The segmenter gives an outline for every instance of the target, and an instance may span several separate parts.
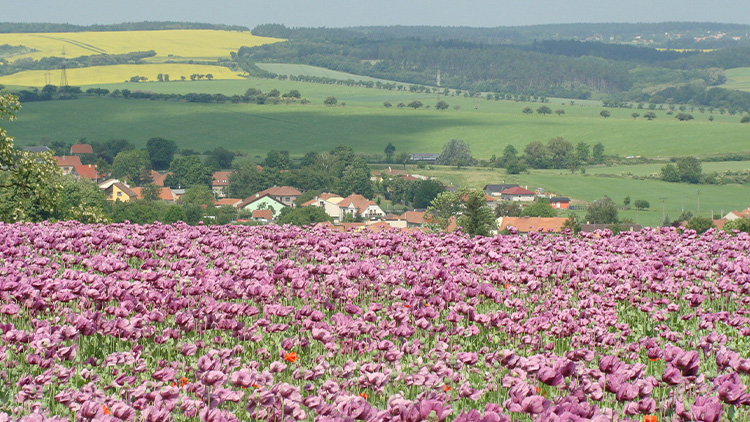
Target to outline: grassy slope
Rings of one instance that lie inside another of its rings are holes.
[[[750,68],[744,67],[746,68],[738,68],[727,70],[726,74],[728,79],[726,83],[722,86],[723,88],[740,90],[745,91],[750,91]]]
[[[653,180],[637,180],[596,176],[591,174],[581,175],[573,175],[565,171],[533,171],[529,174],[507,175],[503,169],[467,169],[457,170],[445,167],[437,167],[433,170],[425,169],[418,169],[408,166],[410,172],[436,177],[450,184],[480,188],[489,183],[516,183],[532,190],[538,187],[562,196],[567,196],[575,200],[589,202],[607,195],[622,207],[624,197],[630,196],[631,203],[637,199],[644,199],[650,202],[650,209],[637,212],[633,209],[619,211],[620,218],[630,218],[646,225],[659,225],[662,221],[662,202],[660,198],[664,198],[664,212],[673,219],[680,215],[683,209],[683,199],[685,210],[696,213],[698,205],[698,190],[700,190],[700,204],[701,214],[710,218],[712,209],[717,219],[722,211],[725,215],[730,210],[743,209],[750,205],[750,186],[734,185],[695,185],[676,183],[669,183]],[[578,211],[579,218],[585,217],[585,211]]]
[[[5,124],[20,146],[34,144],[45,138],[75,141],[83,137],[95,140],[123,138],[140,145],[155,135],[177,140],[183,148],[207,149],[206,139],[210,139],[210,146],[221,146],[254,154],[264,154],[269,148],[286,149],[297,156],[311,150],[327,150],[339,144],[347,144],[364,153],[381,153],[386,143],[393,142],[399,152],[440,152],[442,145],[452,138],[462,139],[469,143],[476,158],[487,158],[498,153],[510,142],[521,151],[528,142],[561,136],[572,142],[603,143],[607,154],[652,156],[697,155],[750,150],[746,142],[750,126],[739,124],[739,116],[717,115],[714,123],[707,122],[708,115],[695,112],[696,121],[680,122],[659,110],[657,120],[631,119],[632,110],[611,109],[612,117],[605,119],[598,115],[602,108],[551,104],[552,109],[564,108],[565,115],[523,115],[520,110],[528,104],[506,101],[491,101],[451,96],[444,98],[449,104],[460,108],[447,110],[396,108],[395,104],[418,99],[428,105],[436,103],[436,95],[276,80],[253,79],[233,81],[151,83],[100,85],[113,90],[124,88],[157,92],[219,92],[229,95],[242,93],[249,88],[258,88],[266,92],[274,88],[284,92],[295,88],[312,101],[309,105],[200,104],[104,98],[62,102],[26,103],[16,122]],[[336,96],[346,107],[324,107],[321,102],[329,95]],[[395,105],[390,110],[381,105],[386,99]],[[530,107],[536,109],[541,104],[531,102]]]

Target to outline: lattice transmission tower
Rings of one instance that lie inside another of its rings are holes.
[[[63,45],[62,54],[62,66],[61,73],[60,82],[59,86],[61,87],[68,86],[68,82],[66,68],[67,63],[66,56],[65,48]]]

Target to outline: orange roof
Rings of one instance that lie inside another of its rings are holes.
[[[213,173],[212,186],[228,186],[229,182],[229,178],[233,171],[218,171]]]
[[[253,210],[252,214],[252,218],[255,219],[273,220],[273,214],[272,210],[268,209],[264,209],[262,210]]]
[[[81,166],[82,164],[80,160],[80,157],[76,156],[56,156],[53,158],[55,158],[59,167],[66,166]]]
[[[368,207],[372,205],[376,205],[376,203],[367,199],[363,196],[358,194],[352,194],[337,204],[341,208],[348,208],[352,205],[360,214],[364,214]]]
[[[501,194],[512,195],[535,195],[535,192],[530,191],[526,189],[519,187],[514,187],[507,189],[500,192]]]
[[[425,212],[415,211],[408,211],[401,215],[401,218],[407,221],[407,223],[414,224],[425,224]]]
[[[312,199],[310,200],[305,202],[300,205],[301,207],[305,207],[313,204],[317,202],[316,199]]]
[[[164,179],[165,179],[167,175],[172,174],[169,172],[162,174],[158,173],[157,171],[151,170],[150,174],[152,179],[152,183],[155,185],[160,186],[164,186]]]
[[[340,197],[339,195],[330,193],[324,193],[326,192],[319,194],[319,198],[323,200],[328,200],[328,199]]]
[[[541,230],[545,232],[550,231],[557,233],[561,232],[567,219],[560,217],[547,218],[541,217],[503,217],[499,230],[503,230],[510,226],[517,228],[519,232],[527,233],[529,232]]]
[[[87,144],[75,144],[71,146],[70,153],[73,154],[93,154],[93,149],[91,145]]]
[[[87,165],[76,165],[75,168],[77,174],[82,177],[92,180],[99,180],[100,176],[97,170],[96,165],[89,164]]]
[[[723,218],[722,219],[714,220],[713,221],[714,226],[719,230],[723,229],[724,225],[727,223],[727,219]]]
[[[256,194],[258,196],[262,196],[266,194],[273,196],[298,196],[303,193],[293,187],[289,186],[275,186],[262,191],[261,191]]]
[[[222,198],[216,201],[213,203],[217,206],[223,206],[227,205],[231,206],[235,206],[239,205],[242,201],[242,199],[234,198]]]
[[[158,194],[159,199],[167,201],[175,201],[175,197],[173,193],[169,187],[160,187]],[[143,199],[143,187],[134,187],[130,189],[135,193],[137,199]]]

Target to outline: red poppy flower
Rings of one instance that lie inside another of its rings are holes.
[[[443,385],[442,389],[443,389],[444,392],[447,392],[452,389],[451,387],[447,385]]]
[[[102,407],[104,415],[109,415],[111,414],[110,410],[105,406],[107,405],[102,405]]]
[[[284,360],[289,361],[287,362],[293,363],[297,361],[298,359],[299,358],[297,353],[295,352],[289,352],[284,354]]]
[[[359,396],[365,398],[363,399],[367,400],[368,396],[367,394],[363,392],[364,393],[360,393]]]
[[[658,422],[658,420],[657,416],[653,415],[644,415],[643,420],[643,422]]]

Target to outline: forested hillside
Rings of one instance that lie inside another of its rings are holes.
[[[667,23],[663,24],[594,24],[491,28],[400,27],[320,28],[288,28],[282,25],[262,25],[252,30],[255,35],[287,38],[288,42],[241,49],[233,56],[245,70],[258,74],[255,63],[292,63],[312,65],[345,72],[413,84],[436,86],[439,72],[441,86],[468,91],[587,99],[593,96],[605,99],[609,106],[627,106],[633,103],[683,103],[709,107],[724,107],[734,110],[750,110],[750,101],[745,93],[716,88],[727,80],[725,69],[750,66],[750,47],[747,41],[748,26],[692,23]],[[681,50],[657,49],[654,45],[665,45],[689,37],[695,45],[706,46],[708,41],[732,40],[729,47],[712,50]],[[650,38],[659,31],[663,36],[656,40]],[[647,39],[650,45],[632,42]],[[707,33],[714,34],[715,38],[704,39]],[[671,39],[668,31],[674,31],[676,39]],[[684,95],[670,96],[678,91]]]

